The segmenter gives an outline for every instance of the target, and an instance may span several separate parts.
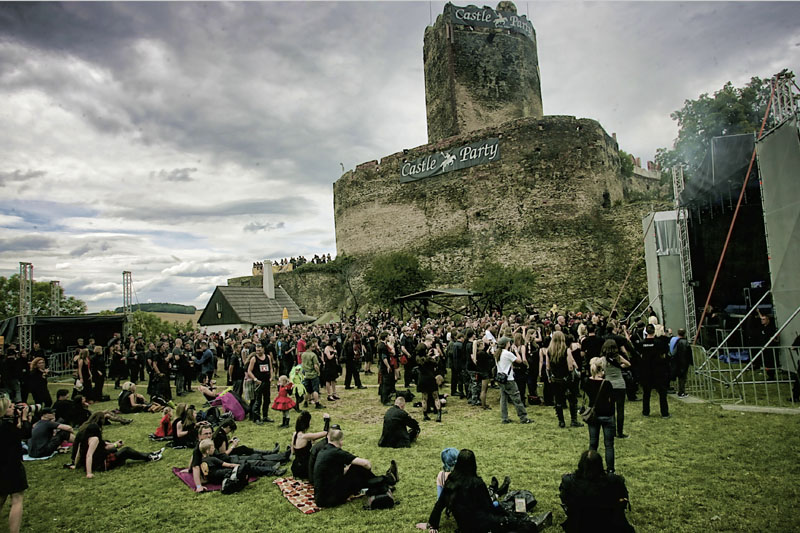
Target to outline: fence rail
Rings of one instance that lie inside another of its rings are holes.
[[[800,386],[797,382],[798,348],[788,346],[721,346],[716,348],[709,354],[702,346],[692,345],[693,364],[687,382],[687,392],[710,402],[771,407],[800,407],[797,396],[800,392]]]

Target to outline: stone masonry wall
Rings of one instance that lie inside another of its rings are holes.
[[[281,286],[300,308],[305,310],[306,314],[318,317],[328,311],[334,311],[340,308],[345,300],[345,289],[333,273],[301,269],[290,272],[274,274],[275,286]],[[260,276],[245,276],[228,279],[228,286],[263,287],[263,278]]]
[[[596,121],[565,116],[551,116],[518,120],[423,146],[360,165],[353,171],[345,173],[334,185],[334,209],[338,252],[360,257],[401,249],[414,251],[435,271],[438,286],[465,286],[479,274],[480,265],[487,258],[531,267],[540,274],[538,301],[577,306],[597,298],[612,299],[624,279],[631,260],[643,254],[641,243],[641,219],[650,206],[624,203],[617,144]],[[500,137],[501,160],[409,183],[398,182],[403,161],[489,137]]]
[[[451,23],[451,12],[456,7],[448,4],[433,26],[426,28],[424,39],[424,64],[429,143],[515,119],[529,117],[542,118],[542,103],[537,51],[535,38],[501,29],[463,26]]]

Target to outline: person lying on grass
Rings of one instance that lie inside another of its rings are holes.
[[[146,461],[159,461],[162,457],[163,449],[147,454],[136,451],[129,447],[123,447],[123,441],[119,440],[113,443],[103,439],[102,426],[105,419],[105,412],[96,412],[90,418],[79,430],[74,443],[75,456],[77,460],[76,465],[72,467],[85,468],[86,478],[94,478],[94,470],[105,471],[124,465],[127,460]]]
[[[270,452],[245,456],[231,456],[221,453],[216,449],[210,453],[224,462],[235,464],[247,464],[253,469],[251,473],[258,476],[269,475],[282,475],[286,472],[280,465],[289,461],[289,450],[279,453],[279,446],[276,442],[275,448]],[[194,449],[188,470],[192,473],[197,492],[204,492],[204,488],[201,467],[203,457],[199,443]],[[198,441],[212,440],[212,427],[206,422],[198,422]]]
[[[218,453],[236,456],[252,456],[254,455],[261,456],[278,454],[279,448],[277,443],[274,451],[267,451],[254,449],[240,444],[238,437],[229,437],[237,428],[236,422],[229,418],[224,420],[218,428],[214,432],[212,438]],[[280,455],[280,460],[284,459],[285,453]],[[259,456],[259,460],[263,459]]]
[[[122,413],[127,414],[138,412],[157,412],[162,410],[163,406],[155,403],[147,403],[144,397],[136,392],[136,385],[129,381],[122,385],[122,391],[118,398],[118,402],[119,408]]]
[[[271,475],[278,476],[282,475],[286,472],[286,468],[281,468],[278,463],[274,462],[255,460],[243,460],[235,456],[228,456],[224,454],[215,454],[216,450],[212,439],[203,439],[198,446],[202,458],[197,468],[198,474],[194,474],[196,486],[196,492],[202,492],[206,490],[205,484],[209,483],[220,484],[227,474],[232,470],[238,470],[240,475],[267,476]]]

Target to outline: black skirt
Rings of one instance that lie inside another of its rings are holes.
[[[16,493],[22,492],[28,488],[26,473],[21,461],[17,463],[5,464],[0,467],[0,495],[7,496]]]

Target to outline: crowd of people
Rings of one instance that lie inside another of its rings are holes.
[[[308,259],[304,256],[300,255],[296,257],[285,258],[273,261],[273,266],[281,266],[292,265],[293,267],[297,267],[307,263],[318,264],[323,264],[333,261],[330,253],[326,254],[322,254],[315,254],[312,259]]]
[[[94,472],[115,468],[129,461],[159,461],[162,449],[146,454],[103,438],[103,426],[110,421],[131,422],[120,415],[137,412],[158,413],[162,420],[153,437],[193,451],[189,469],[199,492],[210,483],[256,475],[282,475],[288,466],[295,477],[313,482],[318,506],[333,506],[360,492],[381,496],[393,493],[398,477],[396,462],[382,476],[373,472],[371,462],[343,450],[344,431],[325,414],[323,430],[311,431],[311,410],[321,410],[354,389],[365,389],[360,375],[377,374],[378,384],[375,400],[388,407],[378,447],[413,446],[422,428],[406,409],[417,395],[423,421],[446,422],[446,403],[463,400],[471,409],[492,410],[489,389],[499,392],[499,422],[509,425],[508,404],[512,404],[521,424],[532,424],[531,409],[554,408],[553,423],[562,428],[588,427],[587,449],[576,472],[562,482],[562,500],[567,508],[567,531],[584,531],[587,510],[611,497],[617,518],[627,495],[622,477],[616,475],[615,438],[625,438],[625,402],[637,401],[641,389],[642,416],[649,416],[652,391],[658,394],[661,417],[670,418],[667,396],[672,379],[677,381],[677,394],[685,395],[686,377],[692,356],[682,329],[673,336],[652,315],[648,322],[626,323],[594,313],[496,314],[474,317],[399,320],[386,310],[342,324],[271,326],[215,333],[188,331],[153,339],[116,334],[102,345],[80,339],[73,359],[74,387],[58,391],[55,403],[48,396],[46,362],[37,345],[29,355],[9,347],[2,364],[2,383],[6,393],[3,424],[3,460],[10,473],[21,454],[19,442],[26,440],[28,453],[48,455],[71,444],[74,468],[93,478]],[[441,494],[426,526],[437,531],[442,510],[450,508],[461,531],[508,531],[521,529],[513,514],[499,512],[475,472],[473,451],[461,450],[452,473],[441,480]],[[236,422],[210,407],[205,413],[180,399],[194,389],[213,405],[227,389],[254,424],[274,423],[270,411],[288,428],[294,412],[295,424],[288,450],[260,450],[242,445],[231,435]],[[90,411],[93,403],[108,400],[111,380],[118,389],[118,411]],[[11,476],[0,492],[20,501],[26,484],[23,478]],[[602,432],[606,469],[597,452]],[[148,400],[138,391],[139,384],[145,381]],[[543,524],[528,520],[525,527],[536,529]],[[27,408],[30,394],[38,408]],[[224,378],[228,389],[215,385]],[[337,385],[344,374],[344,387]]]

